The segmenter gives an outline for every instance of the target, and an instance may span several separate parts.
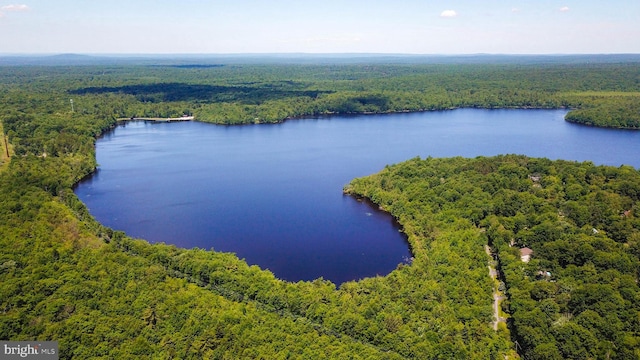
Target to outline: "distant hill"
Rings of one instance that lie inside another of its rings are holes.
[[[92,55],[68,53],[52,55],[26,55],[16,54],[4,55],[0,54],[0,66],[19,66],[23,65],[40,66],[110,65],[151,65],[185,67],[210,67],[222,64],[342,64],[376,63],[397,64],[553,64],[616,63],[640,62],[640,54],[590,54],[534,55],[482,54],[460,55],[431,55],[350,53],[342,54],[310,54],[298,53],[276,54],[124,54]]]
[[[78,54],[59,54],[55,55],[6,55],[4,56],[0,55],[0,66],[19,66],[23,65],[40,66],[64,66],[89,65],[112,64],[116,62],[115,58],[103,56],[94,56]]]

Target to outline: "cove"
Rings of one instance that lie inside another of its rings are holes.
[[[385,166],[415,157],[486,156],[510,153],[618,166],[624,164],[640,167],[640,131],[593,128],[564,122],[565,110],[499,110],[459,109],[450,111],[331,117],[294,120],[272,125],[224,126],[195,122],[163,123],[129,122],[102,136],[97,143],[98,171],[78,185],[74,191],[103,225],[152,242],[163,242],[186,248],[196,247],[234,253],[248,262],[270,270],[278,277],[289,281],[310,280],[321,277],[336,283],[387,274],[411,256],[405,239],[391,217],[364,202],[342,195],[342,189],[351,179],[380,171]]]

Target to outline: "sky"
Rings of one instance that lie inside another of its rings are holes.
[[[322,0],[107,0],[0,0],[0,54],[49,54],[68,53],[91,54],[231,54],[254,53],[380,53],[406,54],[571,54],[640,53],[640,0],[454,0],[444,1],[412,0]]]

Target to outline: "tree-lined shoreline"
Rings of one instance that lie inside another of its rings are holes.
[[[636,128],[640,63],[602,63],[592,64],[233,64],[211,67],[190,67],[127,65],[53,66],[0,66],[0,119],[13,152],[0,177],[0,338],[8,340],[59,340],[62,358],[120,357],[317,358],[515,358],[516,349],[528,358],[637,358],[640,347],[637,319],[638,223],[636,216],[640,184],[637,169],[606,167],[516,156],[470,159],[414,159],[367,178],[354,180],[346,192],[366,196],[398,218],[409,238],[415,257],[411,265],[402,264],[389,275],[336,286],[327,281],[288,283],[229,254],[150,243],[100,225],[72,192],[73,185],[96,169],[95,139],[116,125],[119,118],[144,117],[175,118],[193,114],[198,120],[222,124],[276,123],[288,118],[341,114],[450,109],[454,107],[507,108],[511,107],[572,108],[567,118],[593,125]],[[510,328],[501,325],[493,331],[493,281],[487,274],[486,244],[497,252],[509,299],[505,306],[511,317]],[[521,263],[511,240],[536,251],[522,282]],[[597,306],[604,304],[617,314],[617,320],[606,316]],[[548,269],[555,282],[537,276],[537,272]]]

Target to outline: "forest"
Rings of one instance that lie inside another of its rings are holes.
[[[501,284],[507,295],[502,307],[509,316],[510,330],[522,356],[528,359],[631,359],[640,356],[640,289],[638,282],[640,267],[640,220],[634,215],[640,203],[640,174],[635,168],[595,166],[590,162],[580,163],[507,155],[491,158],[413,159],[401,164],[387,167],[379,174],[353,181],[344,191],[369,198],[394,215],[405,228],[417,258],[422,252],[428,261],[449,264],[451,257],[440,258],[441,251],[461,255],[467,246],[480,253],[482,245],[489,245],[499,267]],[[525,262],[520,256],[523,248],[532,249],[531,261]]]
[[[333,114],[444,110],[460,107],[505,108],[571,108],[566,120],[597,126],[639,128],[640,62],[438,64],[371,63],[367,64],[227,64],[0,66],[0,151],[0,340],[54,340],[60,343],[61,358],[148,358],[285,359],[289,358],[418,359],[637,359],[640,355],[640,220],[636,217],[640,195],[639,170],[624,166],[617,168],[512,155],[471,159],[412,159],[346,185],[345,193],[373,201],[397,218],[409,240],[413,256],[411,264],[401,264],[390,274],[337,285],[322,279],[291,284],[230,254],[151,243],[99,225],[73,192],[73,185],[96,169],[95,139],[125,118],[194,115],[197,120],[226,125],[279,122],[300,117]],[[504,294],[501,313],[507,320],[493,330],[493,296],[497,288]],[[526,247],[534,251],[528,264],[521,261],[519,249]],[[489,276],[488,263],[498,268],[498,284]]]

